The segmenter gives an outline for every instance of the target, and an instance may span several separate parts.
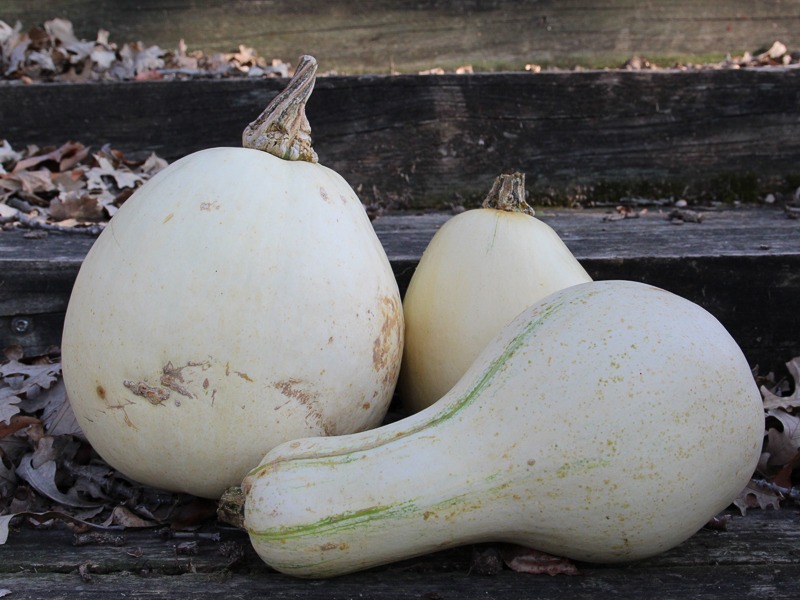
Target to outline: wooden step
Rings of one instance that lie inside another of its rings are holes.
[[[627,565],[578,565],[578,576],[534,575],[503,570],[493,575],[482,574],[473,566],[471,545],[327,580],[302,580],[277,574],[260,561],[244,533],[219,526],[174,538],[170,531],[137,530],[96,532],[76,536],[59,527],[49,530],[12,532],[4,549],[0,574],[0,589],[10,590],[10,598],[46,598],[54,600],[122,597],[135,599],[156,597],[225,599],[258,597],[304,599],[335,598],[447,599],[470,600],[501,598],[509,600],[618,597],[635,598],[772,598],[778,589],[791,590],[800,577],[796,512],[790,508],[770,511],[749,510],[745,517],[735,515],[725,531],[702,530],[680,546],[654,558]]]
[[[800,220],[788,218],[783,209],[747,208],[703,211],[701,223],[668,218],[672,210],[653,208],[635,218],[619,219],[620,212],[603,210],[541,210],[537,216],[554,228],[594,279],[628,279],[650,283],[688,298],[706,308],[726,326],[743,349],[751,364],[772,369],[800,353]],[[69,294],[81,262],[94,240],[91,236],[52,232],[42,238],[28,238],[23,231],[0,232],[0,348],[19,343],[28,355],[35,355],[58,343]],[[453,213],[405,213],[383,215],[372,222],[391,262],[400,287],[403,292],[430,238]]]
[[[694,71],[606,71],[409,76],[319,77],[308,105],[312,135],[321,163],[336,170],[356,189],[363,202],[391,207],[437,207],[481,201],[497,175],[510,168],[524,172],[532,203],[568,205],[618,201],[623,196],[669,197],[700,201],[759,201],[770,193],[792,194],[800,183],[800,138],[797,134],[797,108],[800,104],[800,70],[789,66],[750,69]],[[134,157],[155,152],[169,161],[211,146],[241,146],[241,133],[287,82],[276,79],[230,79],[96,84],[3,85],[0,81],[0,133],[16,148],[27,144],[59,145],[70,139],[96,147],[107,143]]]
[[[275,57],[293,62],[301,52],[317,54],[323,69],[345,73],[411,71],[441,67],[449,70],[468,63],[477,69],[523,68],[526,63],[557,64],[565,67],[621,64],[637,53],[664,65],[673,60],[702,60],[711,53],[719,58],[727,53],[754,52],[778,39],[792,49],[799,45],[798,16],[791,3],[762,0],[710,0],[676,3],[666,0],[652,0],[642,5],[623,0],[596,0],[592,2],[521,2],[517,0],[427,0],[419,2],[330,0],[323,2],[308,0],[239,1],[233,6],[209,0],[175,0],[134,4],[122,2],[95,3],[84,0],[61,0],[57,11],[52,3],[23,0],[4,0],[2,19],[12,26],[18,18],[26,29],[59,15],[71,18],[77,35],[93,41],[99,29],[110,31],[110,40],[118,44],[141,41],[145,47],[155,44],[173,51],[183,37],[190,51],[235,52],[240,45],[251,46],[268,61]]]

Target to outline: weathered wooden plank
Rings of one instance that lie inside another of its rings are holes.
[[[389,600],[427,599],[432,600],[483,600],[487,598],[559,600],[563,598],[593,600],[599,597],[654,598],[717,600],[721,598],[745,598],[762,599],[782,597],[796,587],[800,572],[797,566],[778,567],[741,565],[734,567],[713,567],[698,569],[685,569],[675,572],[628,571],[624,578],[615,573],[600,571],[573,578],[523,575],[506,573],[491,577],[462,574],[432,574],[402,573],[381,577],[311,581],[290,581],[278,576],[263,578],[227,573],[201,574],[188,573],[180,576],[162,577],[145,574],[90,574],[87,582],[76,573],[67,575],[45,574],[13,574],[5,577],[0,585],[11,590],[14,598],[61,600],[105,599],[115,597],[135,599],[170,598],[241,600],[264,598],[279,600],[301,600],[306,599],[351,600],[358,598]]]
[[[301,0],[239,1],[232,5],[211,0],[176,0],[166,3],[150,0],[131,3],[87,0],[60,0],[57,12],[51,4],[26,0],[5,0],[2,17],[13,25],[14,19],[21,19],[26,27],[57,16],[71,18],[79,35],[93,40],[99,28],[111,31],[111,40],[120,44],[139,40],[173,50],[183,37],[191,49],[232,52],[242,44],[255,47],[262,56],[293,61],[302,53],[315,53],[323,62],[324,68],[353,73],[403,71],[471,64],[481,69],[522,68],[529,62],[567,66],[618,65],[636,52],[657,60],[753,51],[778,39],[792,48],[800,43],[797,24],[800,19],[794,3],[759,0],[654,1],[636,4],[626,0],[520,2],[516,0],[429,0],[415,3],[387,0],[356,3],[342,0],[321,3]]]
[[[165,597],[248,598],[262,594],[274,598],[476,598],[499,597],[513,599],[530,598],[533,589],[538,599],[597,598],[598,594],[631,597],[715,598],[749,596],[770,597],[800,577],[800,558],[796,517],[793,510],[750,511],[746,517],[735,517],[726,532],[702,530],[685,543],[667,553],[635,564],[603,566],[579,565],[580,577],[534,576],[506,571],[490,577],[471,572],[471,547],[465,547],[413,559],[363,572],[323,581],[304,581],[277,574],[260,562],[243,533],[222,529],[220,541],[197,540],[196,555],[179,553],[176,546],[183,540],[167,539],[152,531],[125,531],[121,546],[73,546],[72,536],[61,530],[13,532],[3,551],[1,586],[12,591],[14,598],[95,598],[121,594],[133,598]],[[234,551],[241,552],[239,562],[231,563]],[[77,570],[82,566],[87,580],[82,579]]]
[[[540,218],[552,226],[595,279],[629,279],[651,283],[688,298],[706,308],[724,324],[740,344],[751,364],[771,369],[800,353],[800,314],[797,310],[797,299],[800,295],[800,220],[787,219],[782,210],[746,209],[707,212],[702,223],[671,224],[665,212],[652,211],[642,218],[607,221],[609,215],[601,211],[540,211]],[[25,239],[20,231],[0,233],[0,348],[15,343],[23,345],[29,355],[44,352],[50,346],[59,344],[64,312],[77,271],[94,238],[88,236],[51,234],[42,239]],[[423,252],[434,233],[453,214],[441,213],[411,215],[406,213],[381,216],[373,224],[390,260],[400,287],[404,291]],[[28,324],[21,332],[19,328],[21,319]]]
[[[474,74],[470,75],[320,78],[307,108],[320,161],[341,173],[368,204],[435,206],[481,200],[496,175],[509,167],[525,172],[534,203],[616,201],[623,195],[684,196],[693,199],[757,199],[769,192],[793,192],[800,180],[800,137],[794,134],[800,102],[800,69],[774,68],[690,72],[677,71]],[[241,131],[284,84],[278,80],[200,80],[184,82],[148,82],[82,86],[59,84],[31,86],[0,86],[0,131],[14,146],[59,144],[70,138],[94,145],[108,143],[135,156],[154,151],[171,160],[209,146],[240,146]]]

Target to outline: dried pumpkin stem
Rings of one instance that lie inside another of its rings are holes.
[[[264,151],[286,160],[300,160],[314,163],[318,162],[317,155],[312,146],[310,125],[305,113],[305,106],[313,90],[317,69],[317,63],[314,57],[306,55],[301,57],[294,75],[285,89],[274,98],[267,107],[243,132],[242,142],[244,147]]]
[[[241,487],[235,486],[226,490],[223,494],[217,506],[217,517],[219,521],[244,530],[244,516],[245,494]]]
[[[483,208],[491,208],[511,212],[518,212],[534,216],[536,211],[525,201],[525,177],[523,173],[517,172],[506,174],[502,174],[496,178],[490,191],[483,203]]]

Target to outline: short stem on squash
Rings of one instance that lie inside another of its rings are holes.
[[[235,486],[226,490],[219,501],[217,508],[217,517],[219,521],[236,527],[240,529],[244,529],[244,508],[246,495],[240,486]]]
[[[490,191],[483,203],[483,208],[490,208],[512,212],[518,212],[534,216],[535,212],[533,208],[526,203],[525,196],[525,177],[523,173],[516,172],[506,174],[502,174],[496,178]]]
[[[243,147],[264,151],[286,160],[300,160],[315,163],[319,160],[311,142],[311,128],[305,113],[305,106],[313,90],[317,69],[317,63],[314,57],[306,55],[301,57],[294,75],[285,89],[274,98],[263,112],[244,130],[242,139]]]

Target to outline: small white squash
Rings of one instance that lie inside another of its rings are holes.
[[[422,410],[443,396],[459,379],[489,341],[524,309],[549,294],[569,286],[590,281],[590,277],[551,227],[535,217],[524,199],[524,176],[519,172],[498,177],[482,208],[465,211],[446,222],[430,241],[411,280],[403,301],[406,328],[404,354],[399,386],[404,405],[411,413]]]
[[[687,539],[735,498],[750,479],[760,454],[764,424],[761,397],[740,348],[714,317],[691,301],[637,282],[606,281],[582,284],[562,290],[527,309],[495,338],[448,394],[426,410],[380,429],[342,437],[296,440],[277,447],[243,480],[245,525],[255,548],[264,561],[282,572],[304,577],[333,576],[462,544],[504,541],[583,561],[614,562],[641,559],[669,549]]]
[[[276,444],[299,437],[353,433],[381,424],[396,385],[402,351],[403,323],[400,295],[390,265],[359,199],[341,175],[316,163],[303,106],[313,87],[316,61],[305,56],[289,86],[244,133],[245,148],[214,148],[195,153],[177,161],[144,185],[124,204],[95,243],[81,267],[67,310],[62,347],[65,385],[78,422],[94,448],[110,464],[136,481],[166,489],[214,498],[241,479]]]

